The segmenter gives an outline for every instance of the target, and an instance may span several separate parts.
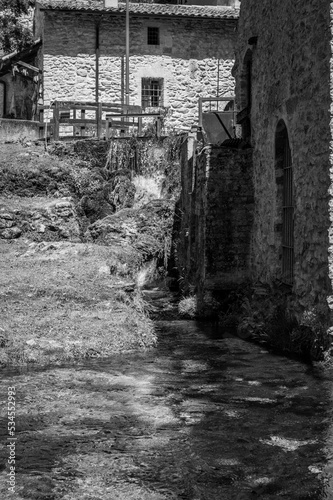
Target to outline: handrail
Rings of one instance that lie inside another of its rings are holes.
[[[199,97],[198,104],[198,126],[202,128],[202,122],[203,108],[202,104],[205,102],[211,102],[209,103],[218,102],[216,103],[223,102],[228,102],[233,101],[235,104],[235,97],[233,94],[232,96],[218,97]],[[218,105],[217,104],[217,109],[213,111],[219,111],[218,109]],[[212,111],[211,106],[210,105],[210,111]],[[221,110],[222,113],[224,111],[222,110]]]

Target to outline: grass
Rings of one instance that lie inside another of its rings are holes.
[[[66,361],[91,357],[104,357],[114,353],[148,348],[154,345],[156,340],[152,323],[145,313],[144,304],[137,292],[128,293],[123,289],[129,281],[129,276],[125,278],[117,273],[112,273],[112,263],[121,255],[123,262],[126,258],[133,261],[133,255],[122,248],[107,248],[91,244],[65,242],[39,243],[17,240],[10,242],[0,240],[0,282],[2,310],[0,328],[0,365],[12,365],[61,363]]]

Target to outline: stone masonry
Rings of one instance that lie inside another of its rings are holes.
[[[186,6],[161,6],[143,4],[147,12],[143,15],[136,4],[130,4],[133,11],[130,16],[130,104],[141,105],[141,94],[142,78],[154,78],[163,79],[163,104],[168,110],[166,122],[169,128],[189,129],[197,118],[199,96],[232,96],[234,92],[234,82],[231,72],[234,61],[235,30],[237,18],[237,10],[223,7],[209,7],[215,16],[205,13],[204,7],[194,6],[187,8],[192,9],[196,17],[186,14]],[[99,23],[99,88],[98,99],[103,102],[121,102],[122,63],[125,53],[125,18],[124,9],[119,13],[116,9],[89,11],[51,9],[52,2],[44,0],[39,3],[49,10],[36,9],[35,24],[35,36],[43,38],[44,103],[48,104],[54,100],[96,100],[95,84],[96,70],[96,27]],[[147,45],[147,27],[159,27],[160,45]],[[153,15],[149,10],[163,7],[162,13]],[[171,13],[175,7],[178,9],[175,15]],[[222,18],[225,11],[227,18]]]
[[[180,273],[184,278],[187,286],[197,285],[199,309],[205,306],[205,296],[209,295],[218,297],[219,292],[229,292],[249,279],[250,267],[254,195],[252,181],[251,151],[234,149],[208,145],[196,154],[196,141],[189,137],[188,145],[184,145],[182,156],[182,191],[179,209],[182,215],[179,236],[178,260]]]
[[[294,273],[292,287],[294,309],[300,315],[315,306],[326,307],[326,302],[331,293],[329,271],[333,275],[332,254],[328,253],[332,240],[333,203],[332,198],[332,105],[333,101],[332,84],[332,18],[329,0],[285,0],[280,2],[245,0],[241,5],[235,68],[237,102],[243,116],[248,115],[251,127],[250,143],[253,148],[253,158],[255,201],[251,274],[253,278],[267,281],[281,277],[281,239],[279,219],[279,212],[282,202],[277,160],[277,135],[278,123],[286,127],[290,147],[293,176],[292,188],[294,203],[293,239],[294,243]]]

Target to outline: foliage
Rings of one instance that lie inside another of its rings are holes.
[[[6,54],[17,50],[21,50],[31,43],[33,39],[31,29],[25,21],[25,16],[29,16],[30,8],[36,3],[32,0],[0,0],[0,47]]]
[[[161,174],[165,177],[165,182],[164,191],[168,198],[177,198],[180,191],[180,153],[183,137],[178,135],[171,135],[167,137],[159,139],[150,137],[144,138],[133,137],[129,139],[120,140],[118,139],[111,140],[107,157],[106,166],[104,172],[106,177],[110,176],[113,172],[121,170],[130,170],[133,174],[151,177]]]
[[[269,283],[263,283],[249,284],[231,293],[229,297],[229,307],[219,316],[220,322],[224,327],[232,325],[236,328],[238,336],[242,338],[250,338],[276,350],[286,353],[295,354],[313,360],[319,360],[324,358],[324,354],[329,347],[330,341],[326,329],[324,312],[316,308],[304,312],[300,320],[297,320],[291,309],[290,302],[291,295],[289,288],[280,281]]]
[[[195,296],[189,296],[182,299],[181,299],[178,305],[178,311],[181,316],[190,317],[188,318],[193,318],[196,316],[197,310],[197,297]]]

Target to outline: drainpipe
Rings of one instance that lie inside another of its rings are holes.
[[[101,21],[100,18],[96,26],[95,49],[95,100],[97,104],[99,101],[99,66],[100,46],[99,48],[100,40],[100,25]]]
[[[219,98],[219,94],[220,90],[219,88],[220,72],[220,61],[218,58],[217,63],[217,98]],[[219,109],[219,101],[217,101],[217,112]]]
[[[121,104],[124,105],[124,101],[125,93],[124,95],[125,89],[124,81],[125,79],[125,71],[124,56],[121,56]]]
[[[129,0],[126,0],[126,71],[125,92],[125,104],[128,105],[129,103]]]

